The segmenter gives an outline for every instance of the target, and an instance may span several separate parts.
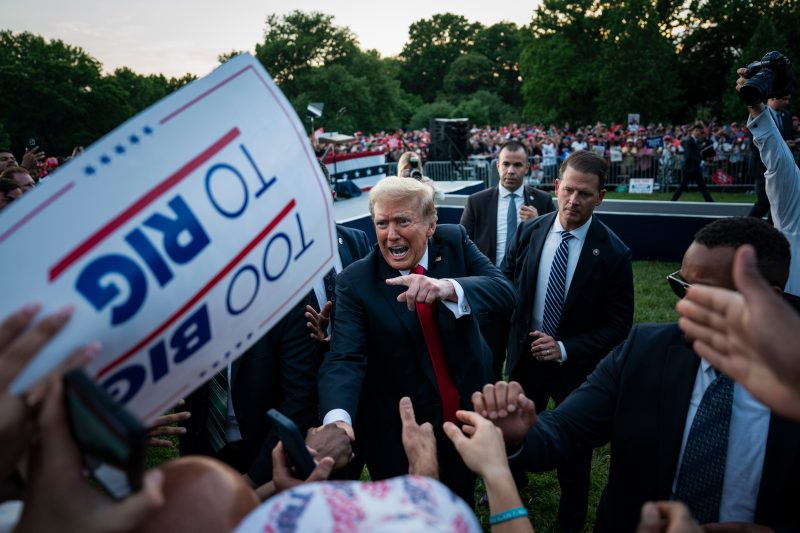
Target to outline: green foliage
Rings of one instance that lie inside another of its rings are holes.
[[[673,114],[678,98],[678,81],[673,47],[661,31],[656,7],[649,1],[612,2],[556,0],[546,0],[538,9],[530,28],[531,34],[524,47],[520,60],[526,116],[534,120],[546,122],[569,120],[588,123],[599,119],[621,121],[628,112],[640,112],[646,120],[666,120]]]
[[[413,114],[408,125],[409,129],[415,129],[428,128],[431,119],[436,118],[456,118],[456,111],[454,106],[446,100],[437,100],[434,102],[420,105]]]
[[[485,55],[474,52],[468,54],[461,56],[452,63],[447,71],[443,81],[443,87],[446,93],[453,94],[470,94],[482,89],[488,89],[493,83],[492,63]]]
[[[317,12],[306,13],[296,10],[285,16],[272,14],[267,17],[263,42],[256,45],[256,56],[289,98],[303,90],[302,85],[295,83],[298,77],[312,69],[338,64],[358,51],[358,45],[354,35],[347,27],[341,27],[333,25],[333,16]]]
[[[472,52],[482,54],[490,60],[493,83],[490,88],[500,96],[506,104],[518,108],[522,106],[521,83],[519,69],[519,59],[525,32],[512,22],[500,22],[481,30],[477,34]]]
[[[517,114],[513,108],[505,103],[500,96],[495,93],[484,90],[480,90],[466,98],[459,99],[454,111],[454,116],[459,117],[465,117],[469,119],[470,123],[482,126],[494,124],[504,124],[517,120]]]
[[[427,102],[433,101],[436,95],[443,87],[443,74],[458,57],[467,53],[474,43],[477,33],[483,26],[479,23],[470,23],[465,17],[448,13],[444,13],[414,22],[409,29],[409,37],[400,55],[405,62],[400,74],[402,86],[408,92],[419,95]]]

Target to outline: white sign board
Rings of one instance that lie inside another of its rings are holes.
[[[117,128],[0,214],[0,262],[15,274],[0,277],[0,317],[34,300],[43,303],[47,313],[72,303],[76,309],[68,326],[41,352],[15,382],[11,391],[24,390],[77,348],[97,338],[103,346],[88,370],[111,394],[147,423],[224,367],[257,340],[329,270],[336,254],[331,196],[298,117],[261,65],[249,55],[238,56],[201,80],[193,82]]]
[[[654,178],[631,178],[629,181],[629,193],[646,194],[652,194],[654,187]]]

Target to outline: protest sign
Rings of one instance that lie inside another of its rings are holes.
[[[652,194],[654,190],[654,178],[631,178],[629,181],[628,193],[648,194]]]
[[[331,268],[336,253],[330,194],[299,118],[262,66],[248,54],[234,58],[203,79],[195,81],[121,125],[47,179],[45,183],[4,210],[0,222],[0,259],[20,275],[1,277],[0,315],[5,316],[30,301],[40,301],[49,312],[68,304],[76,306],[72,321],[31,363],[12,386],[12,393],[24,390],[77,348],[97,338],[103,347],[88,369],[101,385],[147,423],[220,370],[255,342]]]

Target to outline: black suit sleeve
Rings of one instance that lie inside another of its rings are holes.
[[[336,319],[332,339],[331,351],[326,354],[319,373],[319,388],[320,412],[323,417],[332,409],[344,409],[350,415],[354,422],[360,394],[367,367],[367,348],[368,344],[365,309],[358,297],[358,288],[351,285],[349,271],[345,270],[337,276],[336,291]]]
[[[278,370],[280,374],[281,401],[275,408],[295,422],[303,435],[311,427],[318,425],[316,380],[317,376],[317,364],[316,347],[307,330],[304,309],[307,302],[303,302],[292,309],[269,333],[270,349],[278,359]],[[270,429],[254,461],[247,472],[250,478],[259,486],[272,478],[272,464],[271,453],[278,440],[277,432]],[[265,417],[266,411],[257,415]]]
[[[467,200],[461,218],[460,223],[465,229],[467,234],[471,240],[475,240],[475,208],[473,204],[473,197],[471,196],[467,198]]]
[[[512,284],[503,275],[501,271],[487,258],[467,236],[465,230],[462,229],[462,244],[468,277],[454,278],[462,287],[471,308],[471,312],[476,314],[480,312],[499,313],[506,311],[514,306],[515,294]]]

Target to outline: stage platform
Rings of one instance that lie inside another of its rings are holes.
[[[698,230],[715,219],[734,216],[747,216],[752,204],[729,203],[675,202],[640,200],[605,200],[595,212],[598,218],[611,228],[632,250],[635,259],[653,259],[679,261]],[[462,181],[458,182],[436,182],[437,187],[445,193],[444,201],[437,202],[440,223],[458,223],[468,196],[483,189],[483,181]],[[338,223],[364,230],[371,242],[375,243],[375,235],[368,212],[368,192],[358,197],[345,200],[339,200],[334,203],[334,217]]]

